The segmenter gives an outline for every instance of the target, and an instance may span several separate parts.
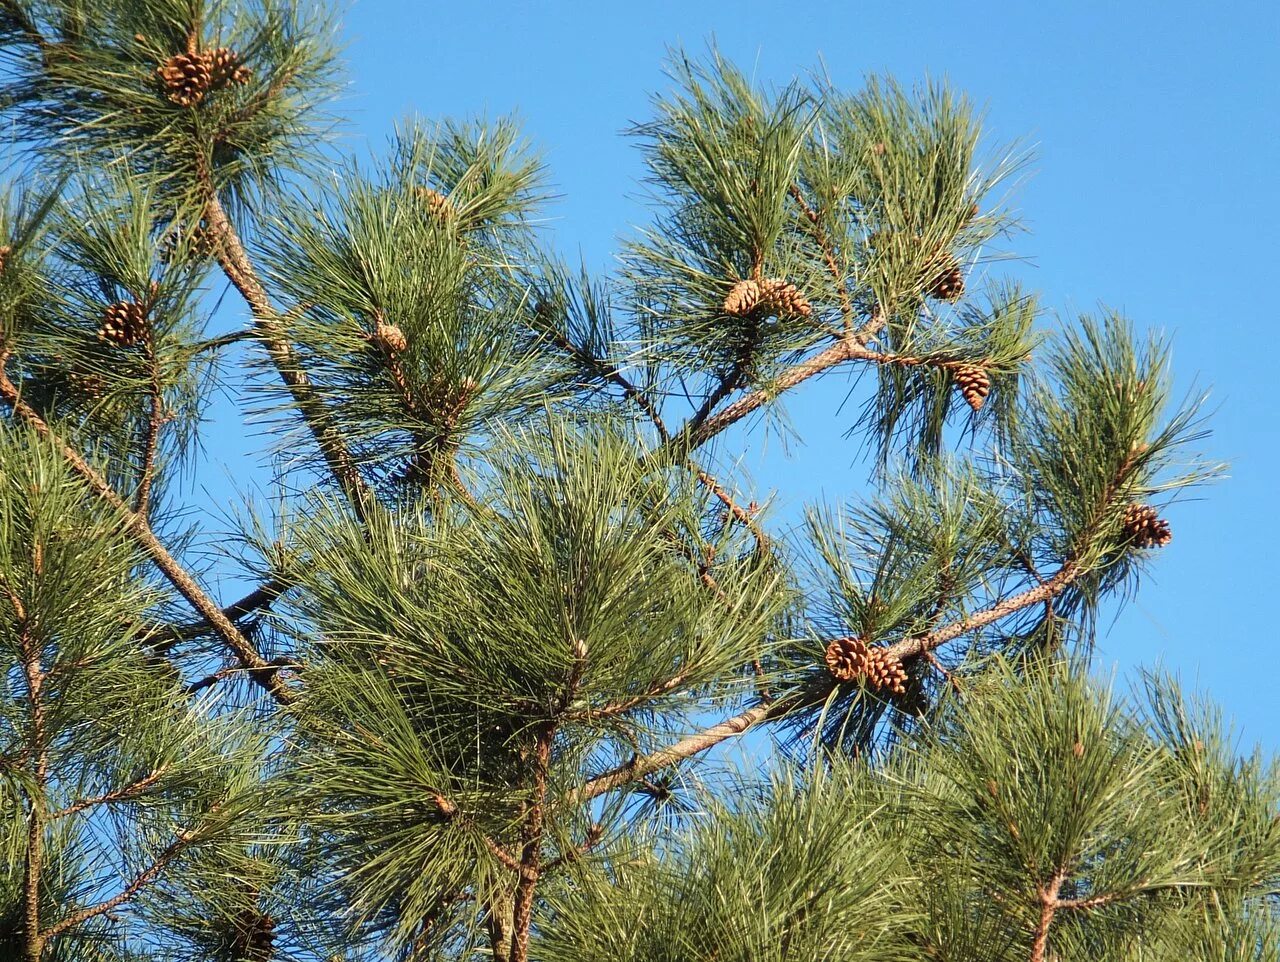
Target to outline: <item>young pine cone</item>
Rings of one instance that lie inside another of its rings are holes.
[[[428,212],[434,217],[442,221],[447,221],[454,215],[454,206],[447,196],[440,192],[430,188],[419,186],[415,190],[419,198],[426,204]]]
[[[974,412],[980,411],[991,390],[991,383],[990,378],[986,371],[980,366],[967,364],[959,366],[954,369],[955,382],[962,395]]]
[[[1123,536],[1136,547],[1143,549],[1166,546],[1172,539],[1170,524],[1158,516],[1156,509],[1148,505],[1132,504],[1127,507],[1123,519]]]
[[[408,348],[407,338],[398,326],[380,320],[376,326],[374,337],[375,342],[390,354],[399,354]]]
[[[150,328],[146,309],[135,301],[119,301],[105,308],[99,327],[99,339],[125,347],[132,346],[142,342],[149,336]]]

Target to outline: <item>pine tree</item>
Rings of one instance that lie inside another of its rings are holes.
[[[1016,225],[999,190],[1025,157],[988,154],[974,107],[948,88],[874,78],[853,94],[814,81],[763,92],[717,55],[671,58],[672,87],[632,132],[646,160],[656,215],[624,248],[616,276],[571,270],[536,225],[545,201],[545,170],[512,121],[411,123],[370,163],[340,160],[323,136],[337,79],[333,24],[290,0],[0,0],[7,112],[22,169],[0,203],[0,622],[5,688],[0,701],[0,956],[25,962],[490,960],[1151,960],[1178,957],[1277,962],[1280,778],[1262,757],[1241,758],[1219,724],[1160,677],[1125,699],[1088,676],[1093,624],[1172,538],[1167,504],[1218,469],[1189,450],[1204,434],[1197,403],[1172,403],[1166,346],[1115,314],[1052,321],[1030,293],[985,268]],[[783,430],[786,400],[823,374],[869,374],[856,423],[871,463],[869,490],[789,531],[754,503],[743,466],[757,421]],[[200,430],[222,386],[237,388],[243,414],[265,420],[280,498],[236,518],[194,511],[183,483],[223,469]],[[236,328],[212,330],[213,297],[229,282],[243,303]],[[229,603],[211,585],[233,568],[257,586]],[[724,750],[746,743],[752,764],[727,771]]]

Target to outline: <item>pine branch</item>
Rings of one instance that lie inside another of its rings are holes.
[[[145,345],[150,377],[149,395],[150,407],[143,446],[139,482],[133,511],[145,520],[150,512],[150,497],[156,469],[156,460],[160,432],[165,420],[163,395],[158,360],[153,346],[149,339]]]
[[[671,440],[669,433],[657,407],[649,396],[639,388],[624,374],[619,366],[575,344],[559,329],[547,323],[546,328],[549,332],[553,343],[561,350],[569,354],[583,366],[595,372],[597,376],[619,388],[627,399],[636,405],[649,419],[664,442]]]
[[[852,329],[853,306],[848,291],[846,280],[836,261],[834,249],[822,226],[819,213],[807,203],[798,185],[793,183],[788,191],[796,201],[809,225],[809,233],[819,248],[837,289],[845,330],[850,333]]]
[[[819,703],[837,687],[836,679],[820,675],[801,691],[768,704],[759,704],[664,748],[644,756],[638,756],[610,771],[591,779],[571,797],[574,804],[580,804],[669,766],[702,753],[729,739],[736,737],[763,722],[782,718],[793,711]],[[1053,576],[1044,583],[926,635],[907,639],[886,647],[886,653],[900,659],[929,652],[948,641],[1000,620],[1063,591],[1083,572],[1069,561]]]
[[[66,818],[95,807],[116,802],[131,800],[155,785],[167,770],[167,766],[162,765],[147,775],[122,788],[91,798],[81,800],[50,814],[49,819],[56,820]]]
[[[55,434],[47,422],[23,400],[19,391],[7,374],[8,351],[0,351],[0,395],[20,418],[31,426],[42,438],[54,442],[70,468],[86,483],[90,490],[116,511],[124,522],[125,527],[174,587],[205,620],[250,674],[251,678],[283,705],[293,700],[293,694],[284,684],[275,668],[264,658],[178,561],[172,556],[152,530],[146,519],[131,509],[102,475],[73,448]]]
[[[206,222],[216,241],[216,254],[219,265],[248,305],[268,353],[304,420],[308,425],[331,472],[346,495],[358,517],[364,522],[373,496],[360,474],[340,434],[329,422],[324,405],[313,393],[310,380],[298,363],[297,356],[280,324],[280,319],[240,239],[215,192],[210,189],[205,209]]]
[[[153,863],[137,875],[116,895],[106,900],[72,914],[41,933],[39,937],[44,943],[68,930],[94,918],[108,913],[133,898],[139,891],[159,877],[173,860],[179,856],[194,840],[194,833],[182,833],[173,843],[163,850]]]

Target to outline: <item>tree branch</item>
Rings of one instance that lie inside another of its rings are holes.
[[[10,405],[14,412],[42,437],[55,443],[67,464],[86,483],[90,490],[118,512],[125,523],[125,527],[174,587],[205,620],[255,680],[281,704],[288,704],[294,696],[267,660],[262,657],[234,623],[224,615],[219,607],[163,545],[144,518],[130,508],[104,477],[73,448],[56,435],[40,415],[24,401],[6,371],[8,351],[0,351],[0,397]]]
[[[309,378],[299,365],[297,357],[280,324],[280,316],[273,306],[240,239],[214,191],[209,186],[205,212],[206,224],[216,240],[216,254],[219,265],[249,306],[266,350],[311,432],[331,472],[348,498],[358,518],[367,521],[368,506],[374,497],[361,476],[341,436],[329,421],[327,409],[314,393]]]
[[[165,869],[191,842],[193,837],[189,833],[181,836],[162,851],[153,863],[137,875],[115,896],[68,916],[40,934],[40,939],[45,942],[72,928],[100,915],[106,914],[129,900],[148,884],[156,879]]]
[[[571,342],[565,333],[548,323],[545,328],[550,335],[553,343],[561,350],[573,356],[580,364],[592,370],[600,377],[621,389],[625,397],[637,406],[650,419],[664,443],[671,438],[660,413],[652,399],[623,374],[620,367]]]
[[[163,396],[157,358],[149,337],[146,344],[146,353],[150,374],[150,408],[143,446],[139,482],[134,507],[134,512],[144,519],[149,517],[150,497],[156,466],[156,458],[160,433],[164,420]]]
[[[144,777],[122,788],[91,798],[81,800],[51,814],[50,819],[55,820],[65,818],[94,807],[120,801],[126,801],[136,797],[155,785],[163,775],[168,766],[162,765]]]
[[[758,704],[715,725],[690,735],[671,745],[644,756],[637,756],[626,763],[587,781],[578,791],[570,796],[572,803],[581,804],[661,769],[697,755],[766,721],[775,720],[801,708],[818,703],[837,687],[836,679],[824,674],[816,677],[802,690],[768,704]],[[1004,618],[1062,591],[1083,572],[1072,563],[1068,562],[1043,584],[997,603],[986,609],[925,635],[906,639],[885,647],[886,652],[900,659],[929,652],[947,642]]]

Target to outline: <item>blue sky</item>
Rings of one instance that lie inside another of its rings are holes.
[[[647,115],[649,95],[666,85],[661,63],[670,44],[701,54],[709,41],[764,83],[781,83],[820,64],[841,87],[856,88],[866,73],[888,71],[903,81],[943,76],[987,108],[991,140],[1033,145],[1036,159],[1013,199],[1030,231],[1012,244],[1025,261],[1012,268],[1068,321],[1102,302],[1172,336],[1179,387],[1211,387],[1214,435],[1205,451],[1232,464],[1230,478],[1170,511],[1175,534],[1138,596],[1100,638],[1101,665],[1163,664],[1212,694],[1236,718],[1245,739],[1278,747],[1272,608],[1280,600],[1273,563],[1280,544],[1278,440],[1280,359],[1273,334],[1280,251],[1280,135],[1280,9],[1269,3],[1008,3],[514,2],[439,5],[405,0],[360,0],[343,15],[350,83],[339,108],[350,119],[345,148],[358,154],[381,149],[395,122],[409,116],[518,115],[548,164],[558,194],[549,228],[561,252],[607,268],[618,237],[645,219],[639,196],[640,155],[619,131]],[[859,489],[866,472],[853,443],[842,436],[852,415],[835,413],[848,385],[836,378],[795,395],[788,408],[806,444],[788,453],[759,432],[742,440],[747,464],[765,496],[776,489],[780,515],[791,515],[807,499],[841,500]]]

